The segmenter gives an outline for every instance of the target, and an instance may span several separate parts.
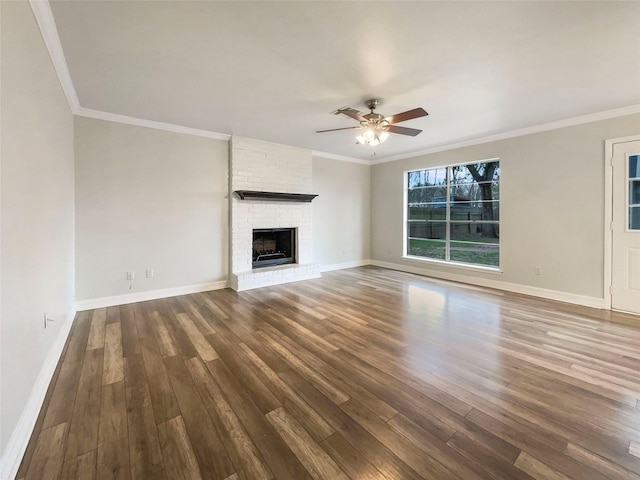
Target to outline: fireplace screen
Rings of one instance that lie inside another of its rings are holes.
[[[254,269],[263,267],[287,264],[296,263],[296,254],[295,250],[296,244],[296,228],[276,228],[272,229],[253,229],[253,252],[252,265]]]

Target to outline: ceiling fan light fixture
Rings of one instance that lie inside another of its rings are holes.
[[[388,139],[389,135],[385,128],[385,125],[372,125],[365,127],[364,132],[356,137],[356,143],[359,144],[372,146],[376,146],[382,143]]]
[[[363,136],[367,142],[370,142],[376,139],[376,133],[374,129],[370,127],[368,128],[367,128],[363,134]]]
[[[375,146],[385,142],[389,137],[389,133],[412,136],[418,135],[422,130],[411,128],[397,126],[395,124],[422,117],[429,115],[423,108],[415,108],[392,116],[386,117],[373,111],[380,105],[380,99],[371,99],[366,102],[367,107],[370,109],[370,113],[364,114],[349,106],[343,107],[331,113],[338,115],[342,114],[359,122],[357,126],[337,128],[317,131],[316,133],[322,133],[343,130],[357,129],[360,133],[356,136],[356,143],[364,145]]]

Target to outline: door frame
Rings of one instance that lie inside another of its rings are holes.
[[[603,289],[604,309],[612,310],[612,296],[611,292],[612,284],[612,263],[613,231],[612,227],[613,209],[613,161],[614,145],[619,144],[636,141],[640,141],[640,135],[630,136],[605,140],[604,159],[605,166],[604,205],[604,275]]]

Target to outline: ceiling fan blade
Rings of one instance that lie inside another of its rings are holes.
[[[367,122],[367,119],[360,114],[362,113],[354,109],[345,109],[343,110],[339,110],[334,113],[339,114],[343,114],[360,122]]]
[[[350,127],[347,127],[339,128],[324,130],[316,131],[316,133],[322,133],[335,131],[344,130],[357,129],[362,128],[359,126],[354,126]]]
[[[391,124],[398,123],[425,116],[429,114],[422,108],[416,108],[411,110],[387,117],[386,116],[386,120]]]
[[[393,125],[389,125],[387,131],[393,133],[411,136],[415,136],[422,132],[422,130],[410,128],[399,126]]]

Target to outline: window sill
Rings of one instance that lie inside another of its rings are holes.
[[[503,271],[499,268],[476,265],[447,261],[407,255],[403,255],[403,259],[414,261],[441,266],[451,267],[456,269],[467,270],[471,271],[491,274],[502,275]]]

